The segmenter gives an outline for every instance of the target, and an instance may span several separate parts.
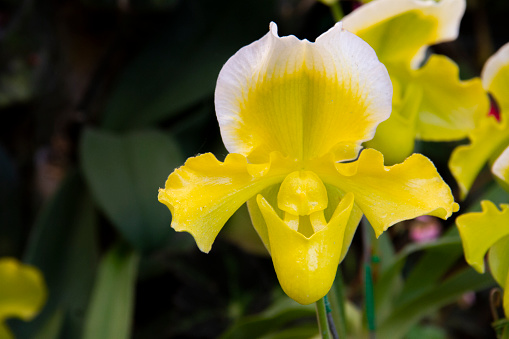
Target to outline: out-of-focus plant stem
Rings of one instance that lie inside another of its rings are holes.
[[[344,15],[341,5],[340,6],[339,1],[337,1],[329,5],[330,8],[334,19],[337,22],[341,21]]]
[[[328,323],[327,315],[326,311],[324,298],[322,298],[315,302],[318,323],[319,329],[320,334],[323,339],[332,339],[330,333]]]
[[[333,339],[339,339],[336,329],[335,323],[332,315],[331,306],[329,302],[329,299],[327,294],[323,299],[325,304],[327,319],[329,327],[329,329]]]
[[[345,309],[345,305],[344,286],[341,269],[338,269],[334,283],[329,293],[329,301],[331,305],[332,313],[332,317],[336,326],[336,330],[339,338],[346,338],[347,334],[346,318]]]
[[[369,336],[372,339],[376,337],[375,311],[374,298],[374,293],[373,280],[371,268],[372,250],[371,246],[371,242],[370,225],[366,218],[364,217],[361,222],[362,227],[363,253],[364,278],[365,294],[365,300],[366,316],[368,324]]]

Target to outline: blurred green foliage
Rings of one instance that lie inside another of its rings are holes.
[[[215,82],[221,66],[240,48],[266,34],[270,20],[278,21],[281,35],[293,34],[312,40],[334,24],[328,7],[318,2],[302,0],[213,1],[205,0],[149,0],[15,1],[1,0],[0,7],[0,108],[4,121],[0,126],[0,256],[18,257],[42,270],[49,289],[49,300],[40,315],[30,323],[14,320],[8,322],[18,338],[112,338],[108,333],[116,333],[114,338],[226,338],[305,338],[317,333],[313,308],[298,306],[281,295],[270,258],[249,253],[226,241],[217,242],[209,255],[200,254],[189,234],[175,233],[170,227],[171,216],[166,207],[157,202],[157,187],[163,187],[167,176],[189,156],[211,151],[220,159],[227,154],[221,142],[213,104]],[[461,319],[470,319],[472,311],[453,309],[441,311],[439,319],[428,317],[447,304],[453,304],[466,291],[490,286],[492,278],[476,275],[463,263],[459,238],[453,231],[433,245],[411,247],[401,225],[385,235],[378,246],[382,260],[375,290],[382,331],[397,325],[412,338],[428,333],[430,338],[441,338],[444,331],[463,339],[467,333],[459,323],[444,324],[459,312]],[[435,47],[437,52],[448,54],[460,63],[463,75],[478,75],[485,58],[506,41],[506,16],[509,10],[506,0],[470,1],[459,41]],[[356,238],[343,265],[348,298],[360,306],[359,276],[360,241]],[[227,238],[241,244],[253,236],[249,219],[244,210],[226,225]],[[433,159],[446,180],[454,186],[446,168],[447,158],[454,145],[421,144],[421,151]],[[478,317],[474,322],[482,330],[468,331],[471,338],[489,338],[489,318]],[[483,195],[489,178],[483,173],[466,205],[477,206],[474,201]],[[341,2],[346,14],[353,9],[353,2]],[[419,328],[421,319],[435,323],[432,327]],[[433,275],[420,276],[433,266]],[[259,244],[250,249],[260,254]]]
[[[142,252],[160,248],[168,241],[171,235],[168,231],[170,216],[167,212],[154,198],[154,188],[164,182],[168,174],[166,169],[178,167],[183,161],[180,151],[174,140],[164,134],[155,131],[130,133],[119,137],[97,130],[86,130],[83,134],[80,147],[80,160],[85,178],[95,200],[118,231],[133,247]]]

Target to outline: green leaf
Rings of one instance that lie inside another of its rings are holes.
[[[472,212],[481,212],[481,208],[480,203],[483,200],[487,200],[491,201],[497,205],[501,203],[509,203],[509,193],[503,189],[500,185],[495,183],[488,186],[486,190],[484,190],[482,195],[476,199],[474,203],[470,204],[468,209],[463,213]]]
[[[447,273],[463,254],[463,250],[460,238],[456,228],[452,227],[448,232],[438,240],[438,245],[429,247],[420,259],[413,267],[406,280],[404,286],[396,303],[403,303],[431,288]],[[432,244],[436,244],[435,240]]]
[[[396,255],[389,265],[385,265],[375,286],[375,302],[377,322],[381,322],[389,315],[394,304],[394,300],[398,298],[402,298],[401,293],[401,284],[402,286],[401,276],[402,270],[409,255],[422,251],[437,253],[447,252],[451,248],[461,247],[459,238],[454,238],[444,237],[435,241],[426,243],[416,243],[408,245]],[[432,266],[434,271],[435,269],[442,274],[450,267],[449,261],[445,260],[442,262],[435,262],[436,266]],[[429,266],[424,269],[424,273],[430,273],[432,277],[426,281],[436,281],[438,278],[434,273],[429,271]]]
[[[489,274],[481,275],[469,267],[458,272],[446,280],[435,287],[415,298],[395,308],[391,314],[377,329],[377,338],[383,339],[387,338],[394,339],[402,338],[420,319],[442,307],[460,298],[462,294],[471,291],[479,290],[493,285],[494,281]]]
[[[98,274],[89,308],[87,313],[83,339],[126,339],[130,337],[130,333],[133,309],[134,291],[139,257],[137,253],[126,246],[117,245],[109,251],[101,261]]]
[[[182,157],[178,148],[172,138],[159,132],[150,131],[140,132],[134,132],[121,136],[102,131],[89,129],[85,131],[81,143],[81,161],[86,180],[97,203],[120,233],[138,250],[146,251],[161,247],[168,241],[173,231],[169,228],[171,215],[168,209],[157,200],[158,187],[163,187],[168,175],[177,167],[183,163]]]
[[[258,315],[248,316],[241,319],[229,328],[221,337],[221,339],[244,339],[260,338],[266,336],[269,338],[286,338],[285,336],[277,337],[279,336],[272,337],[282,330],[286,330],[288,326],[300,322],[308,322],[315,326],[315,333],[318,333],[318,328],[316,324],[316,318],[314,304],[304,306],[297,303],[286,296],[280,296],[269,309]]]
[[[447,333],[444,329],[434,326],[429,325],[425,326],[414,326],[406,336],[406,339],[420,339],[424,338],[429,339],[448,339]]]
[[[17,338],[36,338],[39,330],[44,327],[57,310],[63,314],[63,321],[58,321],[56,326],[62,322],[61,336],[67,338],[80,338],[83,324],[83,315],[87,307],[92,283],[94,279],[98,257],[97,240],[97,216],[91,199],[79,173],[75,169],[71,169],[64,180],[54,197],[41,212],[35,225],[28,244],[24,261],[39,268],[43,273],[48,289],[49,298],[40,315],[33,321],[29,323],[16,323],[13,328]]]
[[[380,272],[380,274],[375,281],[375,310],[376,320],[384,319],[390,312],[392,306],[392,302],[400,292],[402,285],[401,271],[404,265],[406,257],[397,256],[389,234],[385,232],[376,240],[372,232],[372,239],[373,253],[377,253],[379,257],[379,263],[372,263],[373,269],[376,272]]]

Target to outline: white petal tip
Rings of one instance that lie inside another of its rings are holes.
[[[344,31],[343,26],[343,22],[341,21],[339,22],[337,22],[334,26],[335,29],[341,29],[339,30]]]
[[[505,65],[509,64],[509,43],[504,44],[499,50],[488,59],[485,64],[481,73],[481,76],[484,88],[488,90],[490,87],[493,80],[498,73]]]
[[[276,23],[274,22],[270,22],[269,27],[270,32],[272,33],[274,37],[279,37],[278,34],[278,28]]]

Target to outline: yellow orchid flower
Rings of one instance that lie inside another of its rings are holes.
[[[503,306],[505,311],[506,317],[509,317],[509,274],[509,204],[501,204],[501,210],[498,210],[496,206],[490,201],[481,201],[482,212],[468,213],[459,216],[456,220],[457,226],[459,230],[463,245],[466,261],[480,273],[485,273],[484,257],[489,249],[489,264],[491,272],[497,282],[505,291],[503,301]],[[509,168],[509,161],[506,166]]]
[[[291,36],[278,37],[276,24],[271,23],[269,34],[241,49],[225,63],[219,75],[215,95],[216,112],[223,140],[229,153],[223,163],[209,153],[190,158],[169,176],[163,189],[159,190],[159,201],[167,205],[173,215],[172,226],[175,230],[192,233],[201,251],[207,252],[224,224],[241,205],[247,202],[253,224],[272,258],[277,276],[284,291],[300,304],[309,304],[323,297],[332,285],[339,262],[344,258],[362,214],[366,215],[378,236],[394,223],[426,214],[447,218],[458,208],[447,185],[443,181],[430,160],[419,154],[412,155],[404,163],[390,167],[384,167],[382,154],[370,148],[359,154],[362,143],[372,138],[378,124],[390,116],[392,87],[386,70],[370,46],[352,33],[345,31],[340,22],[316,39],[314,43]]]
[[[495,161],[492,172],[503,181],[508,177],[507,167],[504,173],[503,158],[499,162],[494,160],[504,153],[507,158],[509,143],[509,123],[508,119],[509,109],[509,42],[487,60],[481,74],[484,87],[492,96],[496,112],[495,116],[486,112],[484,116],[478,118],[478,127],[469,133],[470,144],[457,147],[450,156],[449,167],[460,188],[462,199],[466,196],[478,174],[489,161]]]
[[[456,39],[459,29],[459,25],[465,9],[465,0],[376,0],[362,6],[342,19],[345,28],[363,39],[373,47],[382,63],[386,66],[394,87],[391,118],[381,123],[373,140],[366,143],[366,147],[373,147],[384,154],[387,163],[399,163],[413,152],[415,139],[430,141],[450,141],[465,138],[468,132],[474,128],[474,120],[476,116],[484,113],[488,106],[488,99],[478,78],[467,81],[460,81],[458,67],[451,59],[433,53],[421,68],[426,50],[431,45]]]
[[[509,42],[486,61],[482,74],[483,84],[492,96],[498,111],[483,118],[479,127],[470,135],[471,145],[460,146],[453,152],[450,163],[451,170],[458,181],[463,194],[466,195],[474,179],[485,164],[491,159],[495,159],[491,170],[503,187],[509,190],[509,127],[507,116],[509,112]],[[497,282],[505,290],[503,304],[506,317],[509,317],[509,272],[509,204],[501,204],[501,211],[491,201],[481,201],[482,213],[469,213],[459,216],[456,222],[462,239],[466,261],[480,272],[484,272],[484,256],[489,251],[489,265],[493,276]]]
[[[26,321],[30,320],[39,312],[46,300],[47,292],[42,275],[36,268],[21,263],[17,260],[12,258],[2,258],[0,261],[0,338],[5,339],[14,338],[13,334],[5,324],[5,320],[13,317],[20,318]]]

